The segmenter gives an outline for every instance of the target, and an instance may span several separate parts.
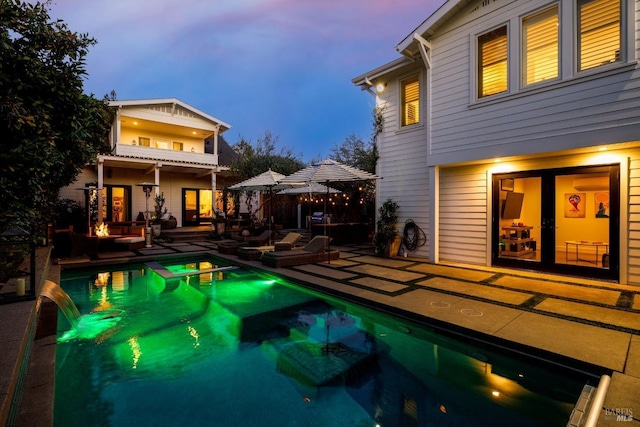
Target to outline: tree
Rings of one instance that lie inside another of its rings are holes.
[[[108,136],[112,115],[105,99],[99,100],[83,93],[83,78],[85,74],[85,57],[95,40],[85,35],[70,31],[61,20],[51,21],[48,12],[50,2],[31,4],[16,0],[0,0],[0,124],[3,134],[0,145],[0,231],[16,225],[33,230],[44,223],[53,210],[61,188],[74,182],[81,168],[94,159],[99,152],[109,152]]]
[[[332,148],[332,158],[337,161],[356,168],[375,174],[377,160],[378,154],[375,143],[375,133],[370,141],[365,142],[353,133],[345,138],[344,142],[339,146],[335,144]],[[353,201],[358,201],[358,203],[351,203],[344,213],[344,221],[360,221],[365,222],[372,221],[375,213],[375,182],[352,182],[336,183],[332,185],[343,192],[343,197]]]
[[[255,146],[241,137],[240,141],[231,146],[238,154],[238,159],[231,165],[231,169],[236,173],[241,180],[247,179],[257,175],[271,168],[274,171],[286,175],[293,173],[305,167],[305,164],[300,160],[301,154],[295,155],[291,148],[284,147],[277,151],[276,146],[278,141],[278,137],[272,135],[270,131],[266,131],[264,137],[258,139]]]
[[[338,147],[335,143],[332,149],[332,158],[337,161],[360,169],[371,173],[375,173],[375,171],[378,155],[376,147],[373,141],[365,142],[355,134],[351,134],[345,138],[344,142]]]
[[[270,131],[266,131],[264,137],[259,139],[255,145],[241,137],[237,143],[231,146],[238,155],[238,159],[231,164],[231,169],[237,176],[239,181],[253,177],[270,169],[284,175],[288,175],[297,171],[305,167],[305,164],[300,160],[301,154],[295,155],[292,149],[284,147],[277,151],[276,146],[278,141],[278,137],[272,135]],[[235,192],[235,205],[239,206],[240,192]],[[225,200],[227,191],[223,190],[223,196]],[[247,194],[248,200],[251,198],[251,194]]]

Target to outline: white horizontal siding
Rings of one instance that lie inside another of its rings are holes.
[[[640,285],[640,156],[636,155],[630,159],[629,168],[629,227],[628,242],[628,271],[627,284],[632,285]],[[620,203],[625,203],[622,199]]]
[[[402,235],[406,220],[412,219],[419,228],[428,236],[429,222],[429,184],[427,164],[427,144],[425,120],[425,102],[421,106],[421,122],[417,125],[399,130],[399,113],[398,106],[400,82],[396,81],[388,86],[384,93],[384,105],[383,114],[385,118],[383,132],[379,138],[378,145],[380,158],[377,174],[383,178],[377,182],[377,190],[378,206],[390,198],[399,205],[398,233]],[[410,256],[429,258],[428,246],[424,245],[417,248]],[[421,84],[421,96],[426,100],[426,85],[422,79]]]
[[[486,173],[483,167],[443,168],[440,173],[439,238],[439,257],[441,261],[459,262],[482,265],[486,265],[488,232],[487,227],[487,190]]]
[[[543,1],[520,1],[500,2],[500,6],[488,6],[469,13],[472,6],[441,28],[432,38],[432,72],[431,165],[486,158],[498,155],[532,154],[579,147],[594,144],[583,135],[595,132],[606,132],[606,140],[599,143],[611,143],[628,140],[629,129],[640,128],[640,72],[629,68],[620,68],[596,74],[546,84],[538,89],[517,90],[500,100],[471,104],[474,89],[472,72],[476,71],[472,62],[475,55],[470,51],[476,35],[506,22],[515,30],[519,25],[519,18],[528,14],[549,3]],[[512,54],[510,66],[514,67],[517,61]],[[635,41],[636,49],[640,50],[639,35]],[[640,13],[636,12],[636,22],[640,21]],[[519,85],[511,84],[513,90]],[[509,43],[518,43],[512,38]]]

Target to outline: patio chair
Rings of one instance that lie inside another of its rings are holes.
[[[265,252],[276,251],[292,250],[300,239],[303,237],[300,233],[290,232],[278,242],[273,245],[267,246],[250,247],[244,246],[237,249],[237,255],[240,259],[247,260],[259,260]]]
[[[279,267],[299,265],[324,261],[329,257],[332,259],[339,259],[339,251],[332,251],[329,255],[325,251],[329,243],[329,237],[325,236],[316,236],[305,246],[298,250],[291,250],[268,252],[263,254],[261,260],[263,264],[272,267]]]
[[[301,240],[302,236],[300,233],[293,232],[289,232],[279,241],[274,243],[274,250],[277,251],[291,250],[295,248],[296,244]]]
[[[249,243],[243,246],[262,246],[269,243],[271,238],[274,233],[272,230],[264,230],[260,235],[256,236],[252,236],[246,237],[244,243]]]
[[[262,246],[268,244],[272,231],[266,230],[258,236],[253,236],[245,237],[242,241],[222,242],[218,244],[218,251],[222,254],[237,254],[239,248],[251,246],[255,247]]]

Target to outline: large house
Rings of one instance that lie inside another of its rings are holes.
[[[78,191],[83,188],[96,187],[97,206],[104,206],[97,213],[97,223],[133,221],[145,213],[149,202],[149,210],[153,211],[155,194],[162,194],[165,198],[165,206],[170,214],[176,218],[178,227],[211,222],[216,213],[222,212],[222,187],[227,185],[229,166],[236,156],[221,135],[232,126],[174,98],[145,100],[111,101],[109,105],[115,109],[115,116],[110,135],[112,153],[99,155],[94,163],[86,166],[74,184],[62,190],[60,197],[79,201],[86,204],[91,191]],[[148,202],[140,183],[149,183],[155,185]]]
[[[378,139],[379,161],[378,204],[391,197],[399,205],[400,233],[405,220],[411,219],[424,231],[428,242],[411,253],[437,263],[462,263],[534,270],[600,278],[640,286],[640,80],[638,36],[640,32],[640,2],[630,0],[449,0],[395,46],[400,58],[353,78],[353,83],[373,95],[384,125]]]

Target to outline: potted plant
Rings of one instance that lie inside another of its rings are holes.
[[[221,213],[216,211],[213,220],[213,230],[217,232],[218,235],[223,235],[225,231],[226,220],[224,215]]]
[[[395,255],[390,248],[395,243],[396,237],[400,237],[397,232],[396,223],[397,225],[398,217],[397,213],[399,205],[390,198],[382,204],[378,210],[379,216],[377,223],[377,229],[374,235],[373,240],[376,254],[380,256],[391,256]],[[396,254],[398,249],[396,248]]]
[[[157,237],[161,232],[161,228],[163,217],[167,214],[168,210],[165,206],[165,200],[164,193],[159,193],[161,194],[156,195],[154,199],[155,204],[154,207],[154,213],[151,222],[151,226],[153,229],[153,235]]]

